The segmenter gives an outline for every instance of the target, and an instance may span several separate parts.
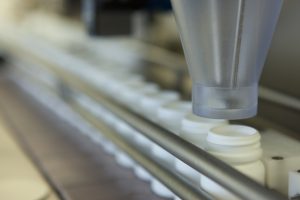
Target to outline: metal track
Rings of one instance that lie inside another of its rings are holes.
[[[49,68],[66,84],[71,88],[78,90],[90,97],[100,104],[104,106],[133,127],[165,149],[201,173],[210,178],[230,191],[245,200],[281,200],[286,198],[276,192],[269,190],[242,174],[223,162],[217,159],[209,154],[177,136],[173,134],[129,111],[125,108],[113,102],[109,99],[101,95],[100,91],[90,85],[86,82],[80,80],[80,78],[73,74],[72,71],[66,71],[61,65],[71,65],[75,62],[70,62],[70,56],[61,55],[56,54],[59,58],[49,54],[49,49],[42,49],[41,46],[37,48],[27,46],[17,42],[12,50],[13,54],[18,57],[23,57],[25,56]],[[177,191],[180,193],[179,187]]]

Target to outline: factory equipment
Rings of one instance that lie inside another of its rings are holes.
[[[299,14],[296,1],[266,0],[231,0],[227,2],[219,0],[173,0],[175,11],[192,80],[188,76],[185,61],[179,49],[180,42],[176,35],[169,35],[167,31],[174,32],[175,22],[170,14],[151,12],[151,24],[146,23],[142,13],[148,13],[162,6],[165,12],[167,7],[160,0],[138,1],[100,1],[86,0],[80,11],[92,9],[94,13],[88,13],[84,23],[101,20],[89,26],[84,27],[78,16],[61,16],[44,10],[32,11],[22,21],[6,23],[0,26],[0,46],[3,50],[1,62],[0,107],[0,123],[6,121],[18,141],[39,171],[56,199],[65,200],[123,199],[180,200],[278,200],[299,198],[300,188],[299,182],[300,156],[299,128],[298,124],[300,107],[297,89],[289,87],[288,80],[297,88],[299,81],[290,74],[288,79],[263,79],[263,85],[258,88],[258,82],[282,5],[283,14],[279,19],[279,30],[288,33],[291,27],[294,31],[286,37],[277,30],[266,69],[278,76],[281,66],[270,64],[275,58],[287,64],[288,72],[297,71],[300,56],[296,56],[297,40],[300,27],[295,21]],[[159,37],[163,33],[167,36],[168,42],[157,43],[160,47],[150,44],[151,40],[142,41],[130,33],[131,13],[148,32],[142,37]],[[256,113],[257,93],[259,93],[260,107],[258,116],[251,119],[235,121],[226,120],[250,117]],[[10,156],[1,156],[11,152],[0,147],[0,157],[11,162]],[[1,178],[10,167],[0,165]],[[86,27],[94,37],[86,35]],[[282,61],[279,57],[288,58],[290,62]],[[127,21],[119,27],[120,19]],[[294,48],[282,50],[283,45]],[[7,177],[21,175],[7,173]],[[210,94],[199,95],[204,90]],[[111,22],[112,27],[102,26]],[[17,191],[20,186],[16,185],[13,190]],[[189,96],[194,95],[192,104]],[[45,195],[45,200],[53,200]],[[160,26],[153,27],[157,21]],[[138,7],[132,6],[136,2]]]
[[[206,0],[172,0],[175,11],[188,64],[193,83],[193,110],[195,114],[202,116],[213,118],[237,119],[251,117],[255,115],[257,111],[258,83],[271,41],[280,12],[283,0],[274,0],[236,0],[224,1],[218,0],[214,1]]]

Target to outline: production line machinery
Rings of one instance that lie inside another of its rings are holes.
[[[299,116],[299,99],[291,88],[286,89],[288,94],[268,87],[269,81],[259,88],[257,84],[283,1],[274,1],[270,7],[270,1],[231,1],[227,4],[220,1],[194,0],[179,1],[173,1],[192,80],[188,76],[182,55],[129,38],[91,38],[83,36],[79,29],[64,24],[52,26],[55,37],[45,34],[42,27],[43,20],[36,21],[26,30],[18,29],[16,25],[3,26],[0,33],[0,45],[3,50],[0,95],[1,115],[13,135],[39,171],[39,178],[43,184],[46,192],[37,199],[75,199],[103,200],[131,199],[238,200],[242,199],[251,200],[299,199],[300,189],[300,173]],[[245,120],[227,121],[253,116],[256,112],[258,93],[262,109],[257,117]],[[192,88],[193,102],[188,100]],[[277,115],[287,116],[285,120]]]
[[[111,154],[121,151],[125,152],[125,160],[130,156],[135,162],[169,188],[172,193],[183,199],[214,199],[210,194],[197,188],[188,180],[156,160],[140,146],[129,140],[116,129],[115,123],[127,124],[148,138],[164,148],[200,172],[204,174],[243,199],[286,199],[277,192],[288,194],[287,186],[289,179],[287,175],[289,171],[297,171],[299,156],[298,143],[287,136],[282,137],[279,131],[266,128],[259,123],[259,130],[263,130],[263,146],[265,151],[271,159],[268,164],[275,173],[281,170],[283,179],[269,179],[278,183],[271,186],[273,190],[267,189],[258,184],[219,160],[168,131],[159,124],[141,116],[122,103],[122,95],[115,98],[106,94],[103,89],[99,88],[102,80],[108,93],[116,95],[113,91],[121,92],[127,88],[114,83],[101,76],[101,70],[95,67],[85,60],[65,50],[36,38],[33,43],[29,36],[20,36],[11,39],[7,44],[11,56],[8,63],[13,67],[8,68],[10,78],[20,87],[44,105],[58,116],[63,115],[69,123],[77,125],[83,134],[97,144],[102,146]],[[74,117],[65,110],[59,107],[60,103],[65,106],[81,119]],[[274,162],[282,163],[283,158],[286,168],[272,168],[283,166],[274,164]],[[55,182],[53,186],[61,190],[65,186]],[[88,123],[91,128],[80,128],[81,123]],[[138,76],[132,82],[140,82],[142,77]],[[121,159],[120,163],[129,168],[133,165],[124,164]],[[51,180],[51,174],[43,170]],[[289,187],[294,186],[294,181]],[[101,112],[103,117],[101,122]],[[282,148],[277,147],[282,144]]]

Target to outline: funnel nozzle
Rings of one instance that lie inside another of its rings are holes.
[[[198,115],[211,118],[237,119],[246,118],[252,117],[256,115],[257,111],[257,106],[258,86],[256,85],[251,86],[234,88],[214,87],[209,87],[198,84],[194,84],[193,87],[192,97],[193,99],[193,112]]]

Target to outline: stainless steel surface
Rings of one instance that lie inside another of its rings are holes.
[[[80,91],[89,96],[110,110],[125,121],[170,152],[203,174],[215,181],[243,199],[256,199],[265,200],[285,199],[283,196],[265,188],[229,166],[200,149],[192,145],[184,140],[153,124],[121,108],[110,100],[103,97],[96,88],[91,87],[88,83],[79,80],[80,77],[73,76],[71,71],[65,71],[63,65],[70,65],[72,60],[69,56],[65,57],[63,53],[59,56],[60,60],[49,51],[42,52],[46,49],[41,48],[41,46],[36,50],[33,45],[29,48],[21,43],[19,43],[11,50],[15,55],[23,57],[29,57],[34,61],[38,62],[43,65],[48,67],[70,87]]]
[[[194,200],[212,200],[213,198],[208,194],[204,191],[198,190],[179,178],[172,172],[156,162],[148,156],[142,153],[143,151],[133,146],[132,144],[126,143],[124,139],[105,125],[104,123],[100,121],[85,110],[79,105],[75,103],[71,103],[71,105],[74,109],[76,111],[82,115],[85,119],[96,127],[108,138],[112,141],[120,148],[147,170],[159,180],[163,183],[169,188],[178,196],[183,199]]]
[[[150,189],[149,184],[137,179],[132,172],[118,165],[112,156],[109,155],[101,148],[82,132],[55,113],[43,105],[38,101],[22,91],[14,82],[7,80],[1,80],[0,85],[0,110],[4,117],[8,125],[14,131],[14,136],[19,142],[23,149],[47,179],[61,200],[97,200],[101,199],[110,200],[124,199],[133,200],[163,200],[163,198],[157,196],[152,193]],[[53,101],[54,107],[62,109],[65,108]],[[26,166],[20,165],[22,167],[26,170]],[[39,95],[44,96],[43,92]],[[48,200],[54,200],[53,197]]]
[[[74,88],[76,88],[88,95],[104,106],[133,127],[159,145],[198,171],[215,181],[243,199],[273,199],[271,200],[280,199],[285,199],[284,197],[273,191],[269,191],[260,185],[234,169],[221,161],[213,157],[204,151],[194,146],[175,135],[137,116],[127,111],[125,111],[110,103],[111,101],[104,98],[97,94],[94,94],[98,91],[90,91],[74,85],[68,81],[66,82]]]
[[[177,21],[178,23],[185,54],[193,84],[192,96],[193,98],[193,112],[198,115],[211,118],[230,119],[238,119],[253,117],[257,112],[258,86],[259,79],[269,48],[283,1],[281,0],[235,0],[226,1],[218,0],[214,1],[206,0],[172,0]]]
[[[79,114],[96,128],[98,129],[101,134],[111,141],[117,145],[119,149],[125,152],[142,166],[155,176],[159,180],[171,189],[176,194],[183,199],[194,200],[214,200],[208,193],[193,186],[182,177],[168,169],[164,166],[158,162],[149,155],[140,147],[125,139],[121,136],[114,130],[85,109],[74,99],[70,96],[69,98],[61,98],[66,100],[73,109],[79,113]],[[13,79],[20,87],[31,88],[34,90],[35,86],[33,85],[38,85],[44,90],[49,90],[54,93],[57,93],[46,84],[31,74],[26,71],[22,70],[21,77],[29,77],[29,79],[20,80],[23,78]],[[44,96],[41,92],[39,96]],[[57,105],[52,107],[57,107]]]

